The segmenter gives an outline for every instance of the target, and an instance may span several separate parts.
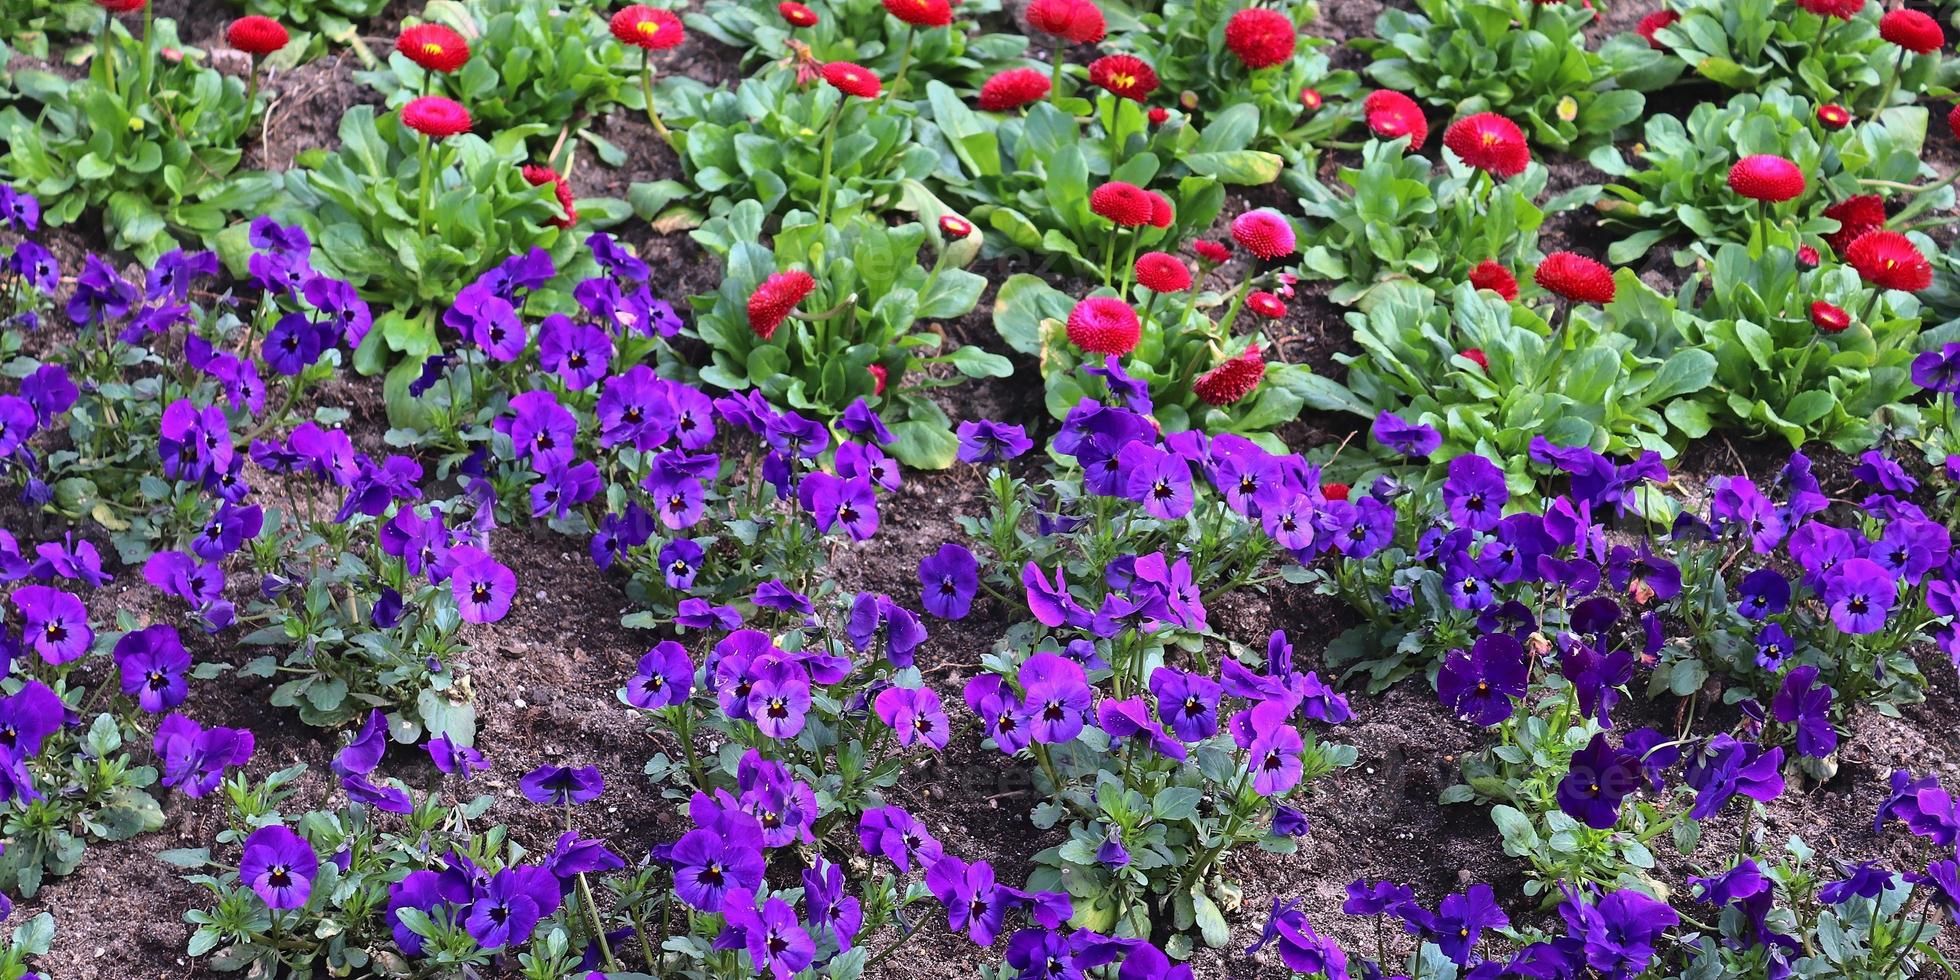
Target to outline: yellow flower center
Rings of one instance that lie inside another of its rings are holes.
[[[432,57],[442,55],[445,51],[441,44],[433,42],[423,44],[422,49],[425,54]]]
[[[1111,80],[1117,87],[1124,88],[1133,87],[1136,83],[1136,76],[1128,74],[1114,74]]]
[[[638,31],[642,34],[651,37],[655,36],[659,33],[660,25],[657,21],[649,20],[645,20],[640,22],[637,26]]]

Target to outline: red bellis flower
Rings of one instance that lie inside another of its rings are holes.
[[[863,66],[847,62],[832,62],[824,65],[821,71],[826,82],[846,95],[869,99],[876,99],[882,91],[882,84],[878,75]]]
[[[942,234],[951,239],[962,239],[972,234],[975,227],[967,220],[955,215],[945,215],[940,218],[938,223]]]
[[[1231,258],[1230,249],[1221,243],[1203,239],[1192,242],[1193,251],[1203,260],[1214,265],[1224,263]]]
[[[1758,201],[1779,202],[1788,201],[1802,194],[1806,187],[1805,177],[1793,161],[1777,155],[1761,154],[1743,157],[1732,166],[1728,174],[1727,183],[1731,190],[1743,197]]]
[[[1142,103],[1159,85],[1158,76],[1148,63],[1131,55],[1117,54],[1097,58],[1089,67],[1090,82],[1120,97]]]
[[[1082,350],[1093,354],[1122,356],[1131,352],[1139,342],[1141,325],[1137,314],[1129,305],[1114,297],[1099,296],[1086,298],[1077,303],[1067,318],[1066,333],[1069,340]]]
[[[1042,32],[1075,44],[1092,44],[1100,42],[1106,36],[1106,20],[1101,10],[1088,0],[1034,0],[1028,7],[1027,15],[1030,26]]]
[[[1300,102],[1304,110],[1309,113],[1319,110],[1324,103],[1323,97],[1316,89],[1310,87],[1301,89]]]
[[[650,51],[665,51],[679,46],[685,39],[685,28],[679,17],[671,11],[635,4],[616,12],[610,22],[611,33],[624,44]]]
[[[1248,69],[1256,70],[1283,64],[1293,57],[1297,42],[1295,27],[1291,17],[1274,9],[1255,7],[1241,10],[1233,14],[1225,27],[1224,44]]]
[[[783,0],[777,7],[777,11],[784,21],[793,27],[802,28],[815,26],[820,20],[819,15],[809,7],[794,0]]]
[[[1496,179],[1507,179],[1523,172],[1529,165],[1531,157],[1524,133],[1514,122],[1498,114],[1486,112],[1475,114],[1452,123],[1445,132],[1443,140],[1445,146],[1471,167],[1488,172]]]
[[[1351,488],[1349,484],[1331,482],[1322,484],[1320,489],[1323,499],[1332,502],[1345,501],[1350,498]]]
[[[250,15],[234,21],[227,27],[225,35],[227,44],[254,57],[262,57],[279,51],[289,43],[290,37],[286,28],[271,18],[257,15]]]
[[[1468,348],[1458,352],[1460,356],[1478,365],[1479,369],[1488,374],[1489,364],[1487,355],[1479,348]]]
[[[539,165],[527,165],[522,168],[521,173],[526,182],[535,187],[550,184],[564,216],[553,219],[551,223],[561,229],[570,229],[577,224],[577,214],[574,195],[568,180],[550,167]]]
[[[1956,104],[1950,111],[1947,117],[1950,132],[1955,136],[1956,140],[1960,140],[1960,104]]]
[[[1881,38],[1911,53],[1926,54],[1939,50],[1944,45],[1944,34],[1937,21],[1923,12],[1907,8],[1889,10],[1881,17],[1879,26]]]
[[[1494,292],[1508,301],[1516,301],[1519,291],[1519,284],[1514,275],[1506,268],[1495,260],[1487,259],[1471,269],[1467,279],[1474,288]]]
[[[1233,220],[1230,230],[1234,241],[1261,259],[1272,260],[1292,254],[1296,246],[1295,232],[1290,222],[1276,211],[1266,208],[1260,208],[1240,215]]]
[[[1138,256],[1134,268],[1137,281],[1146,288],[1158,293],[1176,293],[1189,289],[1193,283],[1192,274],[1183,261],[1170,254],[1160,251],[1151,251]]]
[[[1154,126],[1161,126],[1169,120],[1170,116],[1170,112],[1167,108],[1160,106],[1150,107],[1147,113],[1147,118],[1150,124]]]
[[[1835,334],[1848,329],[1852,321],[1850,313],[1839,306],[1817,300],[1810,305],[1810,316],[1815,326],[1824,333]]]
[[[1410,139],[1409,150],[1420,149],[1426,140],[1428,133],[1428,123],[1421,109],[1413,99],[1403,93],[1387,90],[1377,90],[1366,97],[1363,104],[1366,122],[1372,132],[1381,139],[1390,140],[1406,136]]]
[[[1913,292],[1925,289],[1931,285],[1933,272],[1930,263],[1912,242],[1903,234],[1887,230],[1869,231],[1851,243],[1844,255],[1845,262],[1854,268],[1865,282],[1881,288]]]
[[[1804,244],[1799,246],[1796,257],[1799,264],[1806,268],[1815,268],[1821,263],[1821,257],[1812,245]]]
[[[436,140],[440,140],[467,132],[472,124],[470,114],[461,104],[442,96],[425,96],[413,100],[402,108],[402,122],[417,132]]]
[[[1828,207],[1823,212],[1823,216],[1839,222],[1839,230],[1825,236],[1826,242],[1840,257],[1844,256],[1852,243],[1867,233],[1881,228],[1887,217],[1883,199],[1875,195],[1855,195]]]
[[[1843,129],[1851,122],[1852,116],[1847,108],[1838,104],[1832,103],[1819,106],[1816,111],[1816,117],[1820,125],[1826,129],[1834,131]]]
[[[127,13],[142,10],[148,0],[95,0],[98,6],[113,13]]]
[[[883,6],[895,18],[911,26],[919,28],[935,28],[949,25],[953,17],[949,0],[883,0]]]
[[[883,364],[874,364],[867,365],[866,371],[872,376],[874,383],[874,396],[881,396],[884,392],[888,383],[889,373],[887,368]]]
[[[1196,378],[1192,385],[1193,392],[1207,404],[1217,406],[1232,404],[1241,400],[1257,389],[1266,372],[1266,366],[1261,348],[1255,345],[1236,357],[1227,360]]]
[[[1149,193],[1136,185],[1120,181],[1112,181],[1100,185],[1091,192],[1090,205],[1092,212],[1113,222],[1122,227],[1140,227],[1151,222],[1154,203]]]
[[[471,52],[466,40],[454,30],[438,24],[424,24],[404,29],[396,40],[395,50],[425,70],[444,74],[457,71],[468,61]]]
[[[1647,42],[1652,49],[1663,50],[1663,45],[1657,40],[1656,35],[1659,30],[1673,25],[1681,20],[1681,14],[1670,9],[1661,9],[1649,13],[1638,22],[1635,32]]]
[[[1278,319],[1286,316],[1287,308],[1282,300],[1275,294],[1261,290],[1255,290],[1248,294],[1245,301],[1246,308],[1259,315],[1273,319]]]
[[[1616,294],[1612,271],[1598,261],[1567,251],[1559,251],[1546,256],[1534,273],[1534,281],[1542,288],[1571,302],[1602,304],[1610,302]]]
[[[748,299],[747,312],[750,327],[757,337],[767,342],[796,307],[815,290],[815,279],[807,273],[799,270],[772,274],[760,284]]]
[[[1006,112],[1016,110],[1046,98],[1052,89],[1049,75],[1037,69],[1024,67],[1005,70],[988,79],[981,88],[977,102],[978,108],[984,111]]]
[[[1150,191],[1148,193],[1151,199],[1152,208],[1149,223],[1153,228],[1162,229],[1170,227],[1175,217],[1175,208],[1171,201],[1161,193]]]

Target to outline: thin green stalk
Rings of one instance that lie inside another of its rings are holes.
[[[433,152],[431,137],[424,135],[419,152],[420,158],[420,182],[418,212],[418,234],[425,237],[428,233],[428,218],[431,202],[431,172]]]
[[[1256,270],[1248,267],[1246,273],[1234,295],[1227,312],[1219,324],[1219,337],[1229,338],[1237,316],[1249,292]]]
[[[891,84],[887,89],[886,98],[891,99],[896,99],[900,90],[905,86],[906,75],[912,56],[913,48],[918,31],[916,27],[907,27],[906,32],[906,37],[902,50],[899,66]]]
[[[824,227],[828,219],[831,196],[831,177],[834,137],[844,110],[844,99],[841,95],[823,133],[821,148],[820,197],[817,222],[819,228]]]
[[[104,7],[103,24],[98,41],[96,57],[102,60],[106,83],[112,91],[117,90],[115,66],[112,47],[113,39],[114,14]]]
[[[609,970],[616,972],[621,971],[621,966],[612,952],[594,902],[586,873],[580,872],[577,877],[581,904],[584,905],[590,925],[604,960]]]
[[[137,92],[140,98],[147,100],[151,92],[154,73],[155,52],[153,42],[153,29],[155,0],[144,3],[144,15],[141,65]]]
[[[1058,102],[1062,97],[1062,85],[1066,53],[1066,48],[1058,38],[1052,57],[1053,64],[1052,69],[1050,102]]]
[[[672,146],[672,135],[659,116],[653,100],[653,75],[650,50],[642,48],[641,85],[644,105],[649,121],[663,141]]]
[[[1894,68],[1888,77],[1882,96],[1874,107],[1870,117],[1874,122],[1890,104],[1897,87],[1899,78],[1904,68],[1904,63],[1908,53],[1904,47],[1898,47]]]

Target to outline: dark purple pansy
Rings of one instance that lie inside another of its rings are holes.
[[[238,872],[240,881],[250,887],[270,909],[283,911],[305,907],[311,895],[313,882],[319,871],[319,860],[310,843],[287,827],[275,824],[258,829],[246,838]]]
[[[958,620],[966,617],[979,586],[978,563],[969,549],[957,543],[942,544],[935,553],[921,560],[918,571],[922,606],[928,614],[944,619]]]
[[[1617,824],[1620,802],[1644,781],[1639,759],[1631,753],[1611,746],[1603,733],[1596,733],[1586,747],[1573,755],[1567,774],[1558,783],[1555,795],[1563,812],[1594,829],[1605,830]]]
[[[604,790],[604,781],[597,767],[567,767],[546,764],[527,772],[520,780],[520,790],[526,798],[536,803],[552,805],[581,805],[596,799]]]
[[[1455,649],[1445,658],[1437,676],[1437,690],[1442,702],[1456,716],[1484,727],[1489,727],[1510,718],[1514,711],[1513,699],[1524,697],[1528,676],[1527,659],[1522,645],[1510,634],[1492,633],[1478,637],[1469,651]]]
[[[143,629],[129,632],[116,644],[113,655],[120,671],[122,691],[135,699],[142,710],[153,714],[167,711],[182,703],[188,692],[187,674],[192,662],[175,627],[168,624],[157,624]]]

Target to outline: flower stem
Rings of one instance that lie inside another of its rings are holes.
[[[432,178],[431,173],[433,152],[431,138],[425,135],[422,140],[420,151],[420,181],[418,215],[418,234],[425,237],[428,233],[428,218],[430,207]]]
[[[844,99],[840,96],[836,107],[833,111],[823,133],[821,148],[820,197],[817,218],[817,227],[822,228],[828,220],[831,195],[831,179],[832,162],[835,134],[844,110]]]
[[[886,94],[887,99],[896,99],[900,91],[905,85],[907,72],[912,56],[913,48],[917,34],[917,28],[908,27],[906,31],[906,39],[903,46],[899,66],[891,84],[888,88]]]
[[[1907,52],[1904,47],[1898,47],[1893,70],[1886,80],[1886,84],[1881,97],[1873,108],[1870,118],[1874,122],[1890,104],[1897,87],[1899,78],[1903,71]]]
[[[113,92],[117,88],[115,79],[116,73],[112,50],[114,14],[105,7],[102,28],[98,42],[96,56],[102,61],[107,85]]]
[[[641,85],[644,105],[649,121],[663,141],[672,146],[672,136],[658,114],[653,98],[653,75],[650,50],[642,48]]]
[[[1052,56],[1052,69],[1050,102],[1058,102],[1062,96],[1062,85],[1066,53],[1066,48],[1058,38]]]
[[[1249,266],[1242,280],[1223,319],[1219,323],[1218,337],[1228,340],[1232,334],[1232,328],[1249,291],[1257,270]]]
[[[617,972],[621,968],[610,947],[593,898],[586,872],[580,872],[577,877],[581,903],[584,907],[595,938],[608,969]]]

